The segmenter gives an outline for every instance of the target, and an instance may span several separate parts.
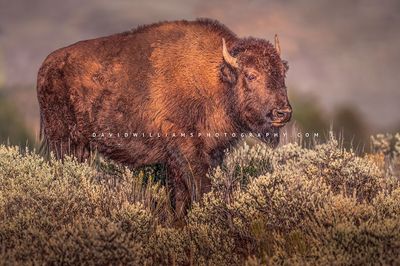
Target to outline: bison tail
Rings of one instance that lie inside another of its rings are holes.
[[[44,155],[42,156],[47,156],[49,152],[49,147],[47,139],[45,135],[44,114],[43,115],[42,105],[42,101],[41,96],[43,93],[42,89],[46,84],[48,82],[46,78],[48,69],[49,69],[49,64],[46,64],[47,59],[46,57],[45,63],[44,61],[38,72],[37,83],[37,95],[39,103],[40,111],[40,118],[39,139],[39,154]]]
[[[41,111],[40,114],[40,124],[39,137],[39,141],[43,141],[42,140],[44,136],[44,132],[42,131],[44,131],[43,122],[43,115]]]
[[[48,145],[47,140],[44,133],[43,116],[42,111],[40,114],[40,122],[39,139],[39,144],[40,142],[39,149],[39,154],[41,154],[46,157],[47,156],[49,155],[49,149]]]

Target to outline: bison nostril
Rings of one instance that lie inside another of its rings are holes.
[[[272,115],[274,119],[279,120],[289,120],[291,115],[291,109],[287,108],[288,109],[275,109],[272,111]]]
[[[284,117],[286,114],[286,112],[279,110],[276,112],[276,116],[280,118]]]
[[[277,118],[281,118],[285,116],[286,112],[282,110],[274,109],[272,112],[273,117]]]

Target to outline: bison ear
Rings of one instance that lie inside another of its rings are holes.
[[[232,85],[236,83],[237,77],[236,71],[229,65],[225,63],[221,64],[220,73],[222,81],[228,83]]]

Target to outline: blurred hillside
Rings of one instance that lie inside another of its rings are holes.
[[[20,111],[24,110],[29,113],[29,108],[18,108],[14,101],[11,101],[5,94],[3,90],[0,90],[0,143],[9,143],[15,145],[33,147],[35,144],[34,132],[33,127],[30,127],[26,120],[27,114]],[[34,103],[32,99],[28,101],[32,104]]]
[[[331,130],[345,142],[341,143],[347,148],[352,147],[358,149],[368,148],[364,145],[369,142],[369,136],[380,129],[374,128],[365,121],[365,117],[359,112],[356,107],[348,105],[341,105],[336,107],[330,112],[326,111],[320,103],[317,98],[309,95],[301,94],[291,91],[289,97],[294,111],[293,116],[293,120],[302,132],[319,132],[321,136],[325,136],[325,141],[326,139],[328,130]]]

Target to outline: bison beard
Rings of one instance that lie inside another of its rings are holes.
[[[71,152],[80,160],[86,159],[94,148],[102,155],[117,162],[134,167],[159,163],[167,165],[167,177],[178,214],[183,214],[192,200],[199,200],[201,195],[210,190],[210,181],[206,176],[208,170],[222,162],[224,151],[239,139],[230,136],[215,138],[91,138],[93,132],[112,132],[120,128],[127,132],[159,132],[164,135],[173,132],[249,132],[259,129],[259,132],[279,132],[279,128],[271,126],[271,121],[287,122],[288,118],[267,118],[273,109],[289,106],[284,84],[285,64],[281,61],[277,50],[268,42],[251,38],[242,40],[219,22],[207,20],[164,22],[138,28],[132,31],[101,38],[79,42],[51,53],[42,64],[38,74],[37,90],[41,117],[41,134],[48,146],[60,158]],[[266,74],[259,79],[262,88],[250,84],[252,79],[245,80],[245,68],[250,66]],[[249,119],[242,116],[250,102],[256,111],[247,114]],[[275,146],[278,141],[266,138],[262,140]],[[275,87],[268,91],[268,86]]]

